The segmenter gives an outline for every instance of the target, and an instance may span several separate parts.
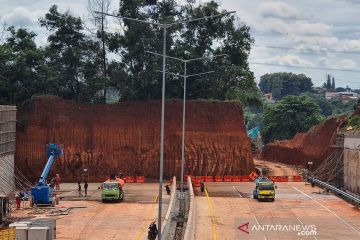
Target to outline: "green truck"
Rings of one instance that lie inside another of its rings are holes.
[[[259,200],[257,201],[266,200],[274,201],[275,199],[275,189],[278,187],[276,187],[274,182],[269,179],[265,177],[260,177],[255,180],[255,188],[253,191],[253,198]]]
[[[114,201],[118,202],[124,199],[123,185],[122,182],[117,179],[115,180],[108,180],[103,183],[101,187],[101,190],[102,202]]]

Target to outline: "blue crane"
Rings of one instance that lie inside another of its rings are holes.
[[[45,151],[48,158],[48,160],[44,168],[39,180],[34,187],[33,187],[31,191],[32,195],[33,204],[52,204],[52,200],[53,188],[49,185],[46,183],[46,179],[54,162],[56,157],[58,157],[62,155],[62,150],[60,146],[60,145],[52,143],[46,145]]]

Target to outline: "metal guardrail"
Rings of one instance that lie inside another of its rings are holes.
[[[356,194],[351,194],[342,190],[339,189],[327,183],[321,181],[313,177],[307,176],[306,177],[309,181],[317,184],[323,187],[339,194],[353,201],[358,204],[360,204],[360,196],[354,195]]]

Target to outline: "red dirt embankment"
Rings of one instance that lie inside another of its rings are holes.
[[[40,97],[35,99],[26,111],[20,112],[20,119],[26,119],[25,123],[20,125],[17,134],[16,166],[31,178],[38,178],[46,161],[44,150],[45,143],[53,142],[62,144],[64,153],[62,157],[57,159],[53,167],[53,172],[59,172],[64,180],[75,181],[79,179],[84,168],[88,168],[90,181],[101,181],[110,173],[121,169],[125,175],[144,175],[148,178],[157,178],[159,174],[160,111],[162,106],[159,101],[141,102],[130,102],[111,105],[91,105],[81,104],[71,101],[66,101],[56,97]],[[246,135],[243,122],[243,111],[240,103],[220,102],[189,101],[187,105],[186,128],[186,152],[185,173],[196,175],[240,175],[247,174],[253,170],[254,164],[252,157],[250,140]],[[165,137],[164,176],[180,175],[182,114],[182,101],[167,101],[165,111]]]
[[[323,160],[325,160],[329,153],[331,146],[335,144],[337,130],[343,126],[346,121],[346,117],[340,117],[338,118],[332,118],[311,128],[307,133],[297,133],[292,140],[276,142],[277,143],[270,143],[265,146],[262,151],[262,158],[271,161],[277,161],[288,164],[307,166],[307,162],[313,162],[314,166],[315,167],[319,166]]]

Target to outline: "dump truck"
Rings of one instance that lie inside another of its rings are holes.
[[[124,197],[124,193],[123,188],[125,184],[125,182],[122,178],[118,178],[114,176],[109,176],[111,177],[101,184],[101,190],[102,202],[116,201],[117,202],[121,201]]]
[[[278,187],[276,187],[274,182],[269,179],[265,177],[258,177],[255,181],[255,187],[253,191],[253,198],[259,200],[257,201],[266,200],[274,201],[275,199],[275,189]]]

